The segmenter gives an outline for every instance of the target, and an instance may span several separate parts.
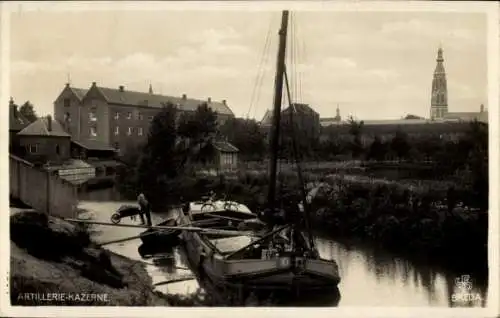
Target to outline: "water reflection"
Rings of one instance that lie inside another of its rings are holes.
[[[455,280],[457,275],[436,269],[431,266],[416,265],[411,262],[375,248],[349,244],[343,244],[322,238],[317,238],[318,247],[322,257],[337,260],[342,279],[339,286],[342,296],[341,306],[435,306],[453,307],[458,306],[486,306],[487,292],[485,286],[477,283],[471,285],[467,293],[474,296],[474,300],[470,300],[471,296],[452,296],[460,295]],[[467,297],[468,301],[457,301]]]
[[[171,274],[176,273],[176,266],[175,257],[172,255],[163,255],[165,256],[157,257],[153,260],[153,264],[162,268],[166,273]]]
[[[470,306],[487,306],[487,290],[486,283],[481,284],[472,274],[469,280],[472,284],[466,284],[467,280],[456,274],[434,266],[423,264],[417,264],[374,247],[357,243],[342,243],[319,237],[315,239],[321,256],[338,262],[341,279],[339,286],[341,297],[339,306],[436,306],[447,307]],[[110,250],[136,260],[147,262],[146,268],[152,279],[154,284],[168,280],[192,277],[183,253],[178,249],[150,258],[142,259],[137,251],[141,240],[134,240],[129,242],[107,245]],[[155,289],[161,292],[188,296],[198,292],[200,287],[206,287],[206,283],[193,279],[159,286]],[[108,221],[110,214],[125,202],[84,202],[81,207],[87,209],[98,221]],[[139,233],[139,229],[99,227],[95,238],[102,242],[133,236]],[[337,306],[338,299],[332,298],[321,305]],[[123,223],[134,222],[124,218]],[[154,222],[158,221],[157,216],[153,215]],[[457,284],[456,278],[460,279],[461,284]],[[310,303],[307,305],[320,305]]]

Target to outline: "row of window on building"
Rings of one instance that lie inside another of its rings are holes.
[[[97,113],[95,108],[92,108],[90,112],[89,113],[89,121],[95,122],[96,120],[97,122]],[[138,120],[143,120],[144,117],[142,113],[140,112],[138,112],[136,118]],[[114,118],[115,120],[119,120],[120,116],[120,113],[119,112],[115,112]],[[126,116],[127,119],[132,119],[132,112],[128,112]],[[155,116],[151,115],[147,117],[149,121],[152,121],[154,117]]]
[[[133,131],[134,131],[133,127],[128,127],[127,131],[127,135],[129,136],[133,135]],[[143,128],[141,127],[137,127],[137,134],[138,136],[142,136],[143,134]],[[114,133],[116,136],[120,134],[120,131],[119,126],[115,126]]]
[[[142,113],[140,112],[138,112],[136,118],[138,120],[143,120],[144,117]],[[117,120],[120,118],[120,114],[119,112],[115,112],[114,119]],[[132,119],[132,112],[127,112],[126,118],[128,119]],[[148,116],[148,120],[151,121],[152,121],[154,116],[153,115],[149,115],[151,116]]]
[[[95,127],[90,127],[89,130],[89,135],[93,137],[96,137],[97,135],[97,128]],[[127,132],[126,131],[127,136],[131,136],[134,134],[134,130],[133,127],[128,127]],[[144,132],[143,128],[142,127],[138,127],[137,130],[137,135],[139,136],[143,136]],[[120,135],[120,131],[119,126],[115,126],[114,133],[115,137],[116,136]]]
[[[36,144],[29,144],[25,146],[25,148],[29,153],[33,154],[37,154],[39,151],[39,144],[35,143]],[[60,148],[60,146],[56,144],[55,147],[55,153],[59,155],[61,151]]]

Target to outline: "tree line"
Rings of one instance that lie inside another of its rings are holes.
[[[202,104],[193,112],[181,112],[170,103],[166,103],[154,118],[150,126],[146,143],[140,147],[134,147],[124,151],[124,159],[132,170],[124,174],[127,180],[124,184],[133,184],[134,188],[149,191],[156,187],[175,191],[176,185],[168,183],[186,173],[186,169],[193,168],[189,163],[195,161],[202,161],[209,156],[210,147],[207,147],[213,139],[226,140],[238,148],[240,161],[261,161],[268,156],[268,131],[253,119],[231,118],[222,123],[218,121],[217,115],[206,103]],[[339,158],[364,160],[368,161],[401,160],[418,162],[427,161],[434,162],[440,173],[444,176],[458,173],[480,192],[487,188],[488,166],[488,126],[476,121],[469,123],[469,129],[456,140],[446,140],[435,136],[423,134],[420,138],[411,138],[403,131],[397,130],[391,139],[385,140],[376,135],[368,146],[362,142],[364,123],[350,119],[346,136],[334,136],[321,140],[303,133],[297,128],[283,127],[281,137],[281,156],[289,159],[292,151],[291,141],[294,136],[302,160],[318,160],[331,161]]]
[[[20,106],[13,102],[13,106],[17,107],[19,113],[30,122],[35,122],[38,118],[38,116],[35,110],[33,105],[30,101],[26,101]]]
[[[206,152],[210,150],[209,143],[219,137],[217,119],[217,114],[205,103],[200,105],[193,113],[181,112],[171,103],[165,103],[162,108],[154,117],[149,128],[147,140],[143,145],[127,147],[123,150],[122,159],[127,165],[118,170],[117,176],[119,189],[127,196],[133,197],[142,192],[146,194],[156,207],[177,203],[168,200],[170,198],[179,198],[181,194],[178,185],[179,180],[190,166],[189,162],[207,159]]]

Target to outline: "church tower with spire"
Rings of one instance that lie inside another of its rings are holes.
[[[339,106],[337,103],[336,113],[336,117],[335,115],[334,119],[336,122],[341,122],[341,118]]]
[[[444,62],[443,55],[443,51],[440,46],[438,50],[437,62],[433,77],[432,84],[432,89],[431,104],[430,115],[431,119],[443,119],[448,112],[447,87],[446,75],[443,63]]]

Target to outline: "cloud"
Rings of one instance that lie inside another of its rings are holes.
[[[307,67],[303,67],[302,75],[305,79],[305,86],[312,86],[335,87],[348,90],[354,87],[359,87],[364,85],[368,85],[379,89],[381,85],[398,79],[399,74],[396,70],[388,68],[366,67],[361,67],[357,61],[351,58],[329,56],[317,65],[311,64]],[[317,81],[321,78],[321,82]]]
[[[96,58],[92,57],[84,57],[73,55],[64,61],[47,60],[43,61],[15,60],[11,62],[11,71],[20,75],[27,75],[34,74],[38,72],[70,72],[75,69],[79,71],[88,71],[98,69],[112,65],[112,59],[109,57],[100,57]]]
[[[53,70],[53,68],[50,64],[40,63],[29,61],[22,60],[20,61],[13,61],[11,64],[11,72],[15,74],[29,75],[35,73],[39,71]]]
[[[342,58],[330,56],[323,60],[323,67],[325,67],[338,70],[338,69],[347,70],[352,70],[357,68],[357,63],[353,59],[340,57]]]
[[[13,95],[32,100],[37,105],[51,106],[52,100],[59,92],[69,71],[76,86],[88,87],[92,81],[112,88],[123,84],[130,89],[146,91],[150,80],[155,91],[175,95],[185,93],[191,96],[211,96],[215,99],[227,99],[237,115],[247,114],[258,69],[264,72],[264,82],[260,85],[259,113],[270,106],[272,101],[279,22],[279,12],[274,14],[266,65],[259,67],[269,21],[261,15],[235,14],[228,15],[184,14],[176,16],[144,15],[134,12],[122,17],[102,16],[102,23],[109,23],[105,29],[88,29],[84,23],[67,23],[77,18],[64,15],[56,19],[51,15],[35,24],[33,17],[18,18],[16,35],[33,28],[37,32],[14,43],[11,63]],[[297,82],[296,73],[301,74],[302,101],[310,103],[324,116],[335,116],[335,102],[350,103],[350,110],[365,118],[399,116],[404,113],[418,113],[417,109],[427,110],[437,46],[441,40],[445,51],[445,66],[449,74],[450,101],[468,105],[470,99],[484,100],[486,89],[485,37],[486,24],[477,16],[467,18],[468,14],[364,13],[330,13],[300,12],[298,39],[299,48],[293,68],[288,62],[290,80]],[[60,38],[53,36],[69,29],[66,37]],[[89,16],[81,16],[79,21],[87,21]]]
[[[369,69],[364,73],[367,75],[386,82],[388,81],[395,80],[399,77],[399,73],[397,71],[390,69]]]
[[[216,29],[212,28],[206,29],[200,32],[196,32],[188,37],[188,42],[196,45],[202,43],[213,43],[218,44],[228,40],[238,40],[241,36],[234,28],[228,27]]]
[[[211,62],[216,61],[218,58],[220,62],[227,61],[228,58],[232,60],[241,59],[253,53],[253,51],[247,46],[238,42],[241,38],[241,34],[235,31],[234,28],[228,27],[215,29],[215,28],[206,29],[200,32],[196,32],[188,37],[186,44],[180,47],[176,51],[176,55],[177,59],[191,61],[191,64],[195,64],[209,61]]]
[[[408,35],[409,34],[426,32],[425,33],[429,32],[430,23],[426,21],[426,22],[416,19],[411,19],[409,20],[393,22],[388,22],[383,24],[381,29],[381,33],[386,34],[399,34],[403,33]]]
[[[476,40],[477,32],[475,32],[469,28],[462,28],[457,25],[450,26],[450,23],[446,23],[434,21],[415,19],[409,19],[409,20],[393,22],[388,22],[383,24],[380,31],[381,34],[387,36],[411,38],[413,37],[422,38],[442,39],[450,36],[462,41],[472,42]]]
[[[468,85],[464,83],[455,81],[448,81],[448,89],[450,96],[454,99],[473,99],[478,98],[480,97],[482,92],[478,92],[478,91],[473,89]]]

